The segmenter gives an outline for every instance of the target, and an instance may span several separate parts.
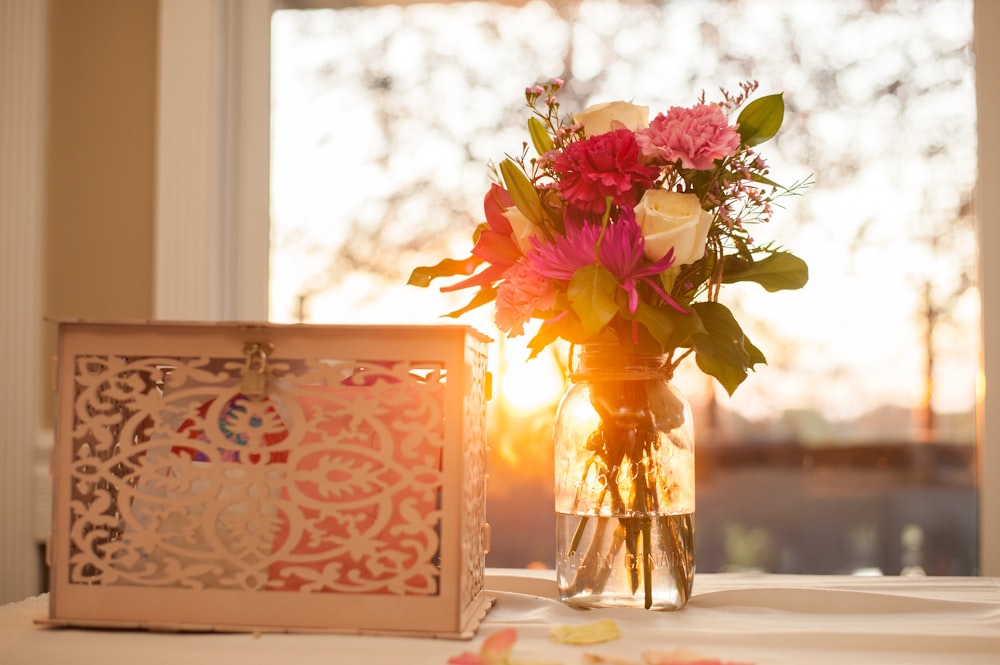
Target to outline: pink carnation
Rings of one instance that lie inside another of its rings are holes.
[[[606,206],[606,197],[611,197],[613,205],[632,208],[659,175],[659,170],[645,165],[634,133],[626,129],[620,129],[575,142],[567,146],[554,160],[553,169],[558,176],[558,187],[563,197],[569,205],[582,211],[599,215],[604,213]]]
[[[638,144],[645,156],[662,160],[668,164],[680,160],[684,167],[702,170],[711,169],[715,160],[726,158],[736,153],[740,144],[740,137],[735,128],[729,125],[726,116],[718,104],[700,104],[691,108],[671,107],[666,114],[659,113],[646,129],[640,131],[637,137]]]
[[[522,258],[504,273],[504,280],[497,289],[495,321],[499,329],[508,333],[511,338],[525,333],[523,327],[532,317],[536,311],[550,310],[555,304],[555,290],[550,280],[540,274]]]

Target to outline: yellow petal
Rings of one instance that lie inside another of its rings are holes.
[[[603,619],[594,623],[571,626],[566,624],[552,627],[549,632],[549,638],[554,641],[565,644],[575,644],[579,645],[600,643],[610,641],[618,638],[622,635],[617,625],[612,619]]]

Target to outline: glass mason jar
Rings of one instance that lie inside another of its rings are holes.
[[[630,354],[616,344],[584,345],[569,387],[559,404],[554,427],[555,479],[555,504],[557,529],[556,574],[561,599],[569,605],[581,607],[638,607],[663,610],[682,609],[690,596],[695,568],[694,555],[695,464],[691,407],[671,381],[662,356]]]

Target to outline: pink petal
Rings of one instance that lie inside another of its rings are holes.
[[[481,648],[481,654],[489,659],[489,662],[502,662],[510,652],[517,638],[517,633],[515,629],[511,628],[507,628],[496,632],[487,637],[484,641]],[[493,660],[494,656],[499,656],[500,660]]]
[[[483,287],[489,285],[502,278],[503,274],[507,270],[507,266],[491,265],[480,272],[470,277],[453,284],[439,288],[441,292],[451,292],[470,287],[477,286]]]
[[[514,205],[512,197],[505,189],[494,183],[484,198],[484,211],[489,227],[496,232],[510,234],[512,233],[512,228],[503,212]]]

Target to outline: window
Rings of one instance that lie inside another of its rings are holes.
[[[710,389],[696,373],[677,379],[699,406],[699,571],[755,567],[776,572],[904,571],[967,575],[978,570],[974,465],[976,378],[979,320],[971,194],[977,173],[971,0],[932,2],[673,2],[660,4],[597,2],[509,5],[484,3],[427,4],[278,12],[273,16],[272,319],[326,322],[431,320],[462,304],[403,284],[411,267],[466,251],[488,181],[487,163],[516,148],[524,137],[521,89],[541,78],[567,78],[566,107],[630,97],[656,108],[691,103],[699,93],[755,77],[764,91],[784,91],[790,111],[782,134],[768,154],[775,174],[787,183],[815,173],[816,184],[774,220],[773,233],[810,262],[811,282],[803,292],[765,298],[746,292],[743,317],[771,363],[729,398]],[[489,517],[495,534],[490,566],[544,562],[551,529],[536,506],[546,505],[547,426],[554,402],[532,412],[499,395],[490,418],[497,428]],[[495,360],[518,374],[526,355],[515,341],[497,345]],[[533,385],[559,367],[559,357],[532,360]],[[513,417],[532,438],[516,442],[506,426]],[[488,330],[489,311],[468,320]],[[532,540],[512,536],[532,528],[543,535]],[[524,525],[524,514],[541,515],[536,525]],[[529,540],[538,550],[505,547]],[[562,390],[549,383],[551,401]]]

